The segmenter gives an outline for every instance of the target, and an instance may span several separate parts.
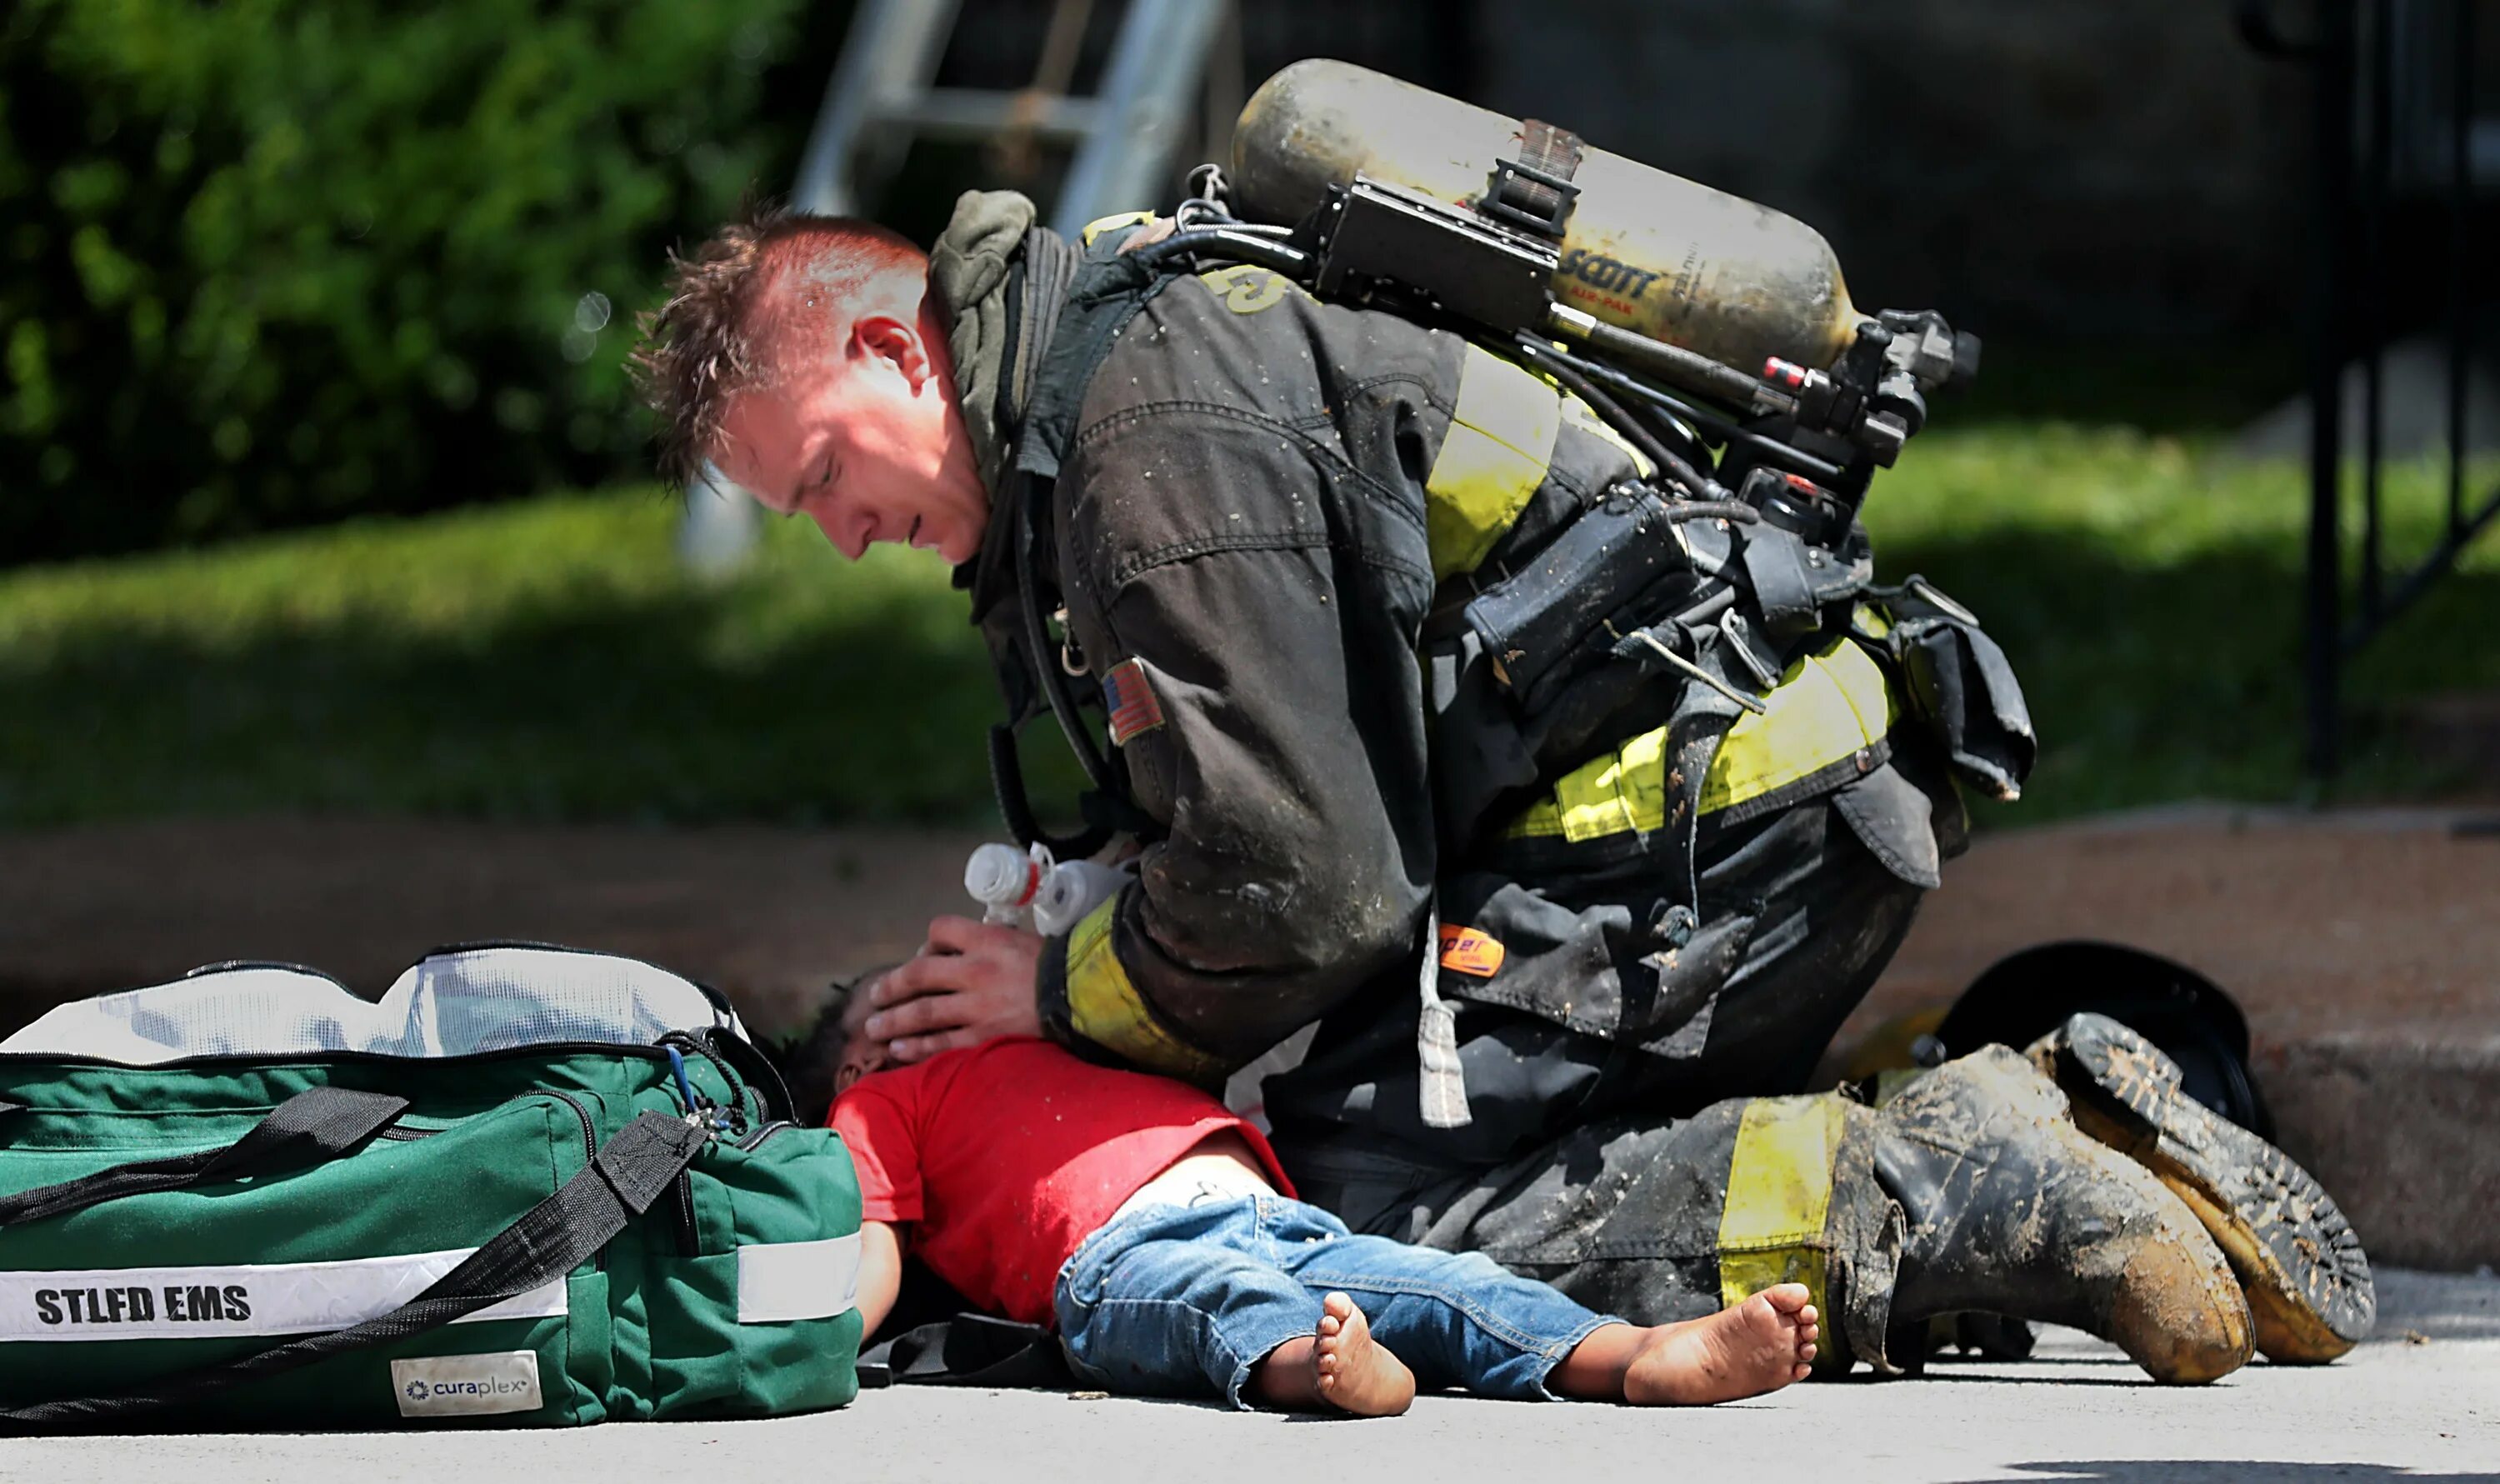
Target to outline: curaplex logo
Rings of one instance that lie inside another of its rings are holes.
[[[480,1379],[433,1382],[429,1388],[424,1382],[411,1382],[406,1392],[411,1399],[426,1398],[496,1398],[515,1395],[536,1389],[535,1380],[527,1382],[498,1377]]]
[[[478,1355],[431,1357],[392,1361],[391,1369],[401,1414],[411,1417],[508,1413],[540,1409],[544,1399],[535,1352],[527,1350]]]

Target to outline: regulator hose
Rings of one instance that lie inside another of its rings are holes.
[[[1185,230],[1137,250],[1135,255],[1149,267],[1159,267],[1177,255],[1205,251],[1270,269],[1304,282],[1316,269],[1313,254],[1272,235],[1240,227],[1219,226]]]
[[[1543,369],[1640,449],[1661,471],[1683,486],[1690,500],[1712,508],[1710,514],[1742,521],[1759,518],[1751,507],[1732,499],[1728,491],[1687,460],[1666,447],[1645,424],[1631,417],[1622,407],[1572,365],[1532,334],[1521,332],[1514,341],[1519,351]]]

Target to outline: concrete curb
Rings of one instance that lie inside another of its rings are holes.
[[[2071,937],[2125,942],[2175,958],[2206,974],[2239,1001],[2251,1024],[2254,1072],[2286,1150],[2316,1175],[2351,1217],[2373,1261],[2461,1272],[2500,1263],[2500,841],[2480,828],[2489,809],[2363,809],[2336,812],[2190,804],[1986,837],[1953,866],[1884,979],[1840,1036],[1842,1048],[1892,1014],[1949,1002],[1992,962],[2022,947]]]
[[[2374,1263],[2460,1271],[2500,1265],[2500,1036],[2461,1044],[2430,1044],[2408,1038],[2347,1033],[2257,1048],[2255,1070],[2277,1120],[2280,1141],[2345,1207]]]

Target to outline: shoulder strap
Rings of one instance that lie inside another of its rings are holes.
[[[1034,380],[1019,440],[1015,469],[1043,480],[1055,479],[1070,445],[1084,392],[1123,325],[1177,276],[1177,270],[1159,270],[1141,255],[1119,253],[1128,232],[1105,232],[1087,247],[1058,315]]]
[[[319,1165],[349,1151],[407,1110],[408,1101],[394,1096],[318,1086],[289,1098],[229,1146],[183,1155],[133,1162],[75,1179],[0,1198],[0,1228],[60,1216],[131,1195],[184,1189],[207,1181],[285,1172]]]
[[[1134,825],[1139,817],[1112,762],[1095,745],[1076,713],[1077,705],[1057,666],[1043,617],[1043,545],[1049,539],[1049,508],[1059,472],[1073,437],[1083,394],[1121,328],[1176,275],[1118,250],[1128,232],[1105,232],[1089,245],[1067,291],[1031,389],[1015,463],[997,497],[1012,502],[1012,549],[1022,635],[1033,680],[1058,722],[1101,804],[1089,809],[1088,828],[1070,841],[1050,840],[1056,853],[1087,855],[1102,847],[1116,826]],[[994,728],[991,756],[993,776],[1009,828],[1024,841],[1039,837],[1014,760],[1012,731]]]
[[[605,1247],[633,1218],[644,1212],[706,1145],[705,1132],[667,1114],[646,1111],[609,1141],[582,1171],[405,1305],[349,1328],[298,1338],[236,1360],[194,1369],[118,1394],[61,1399],[0,1411],[0,1428],[20,1432],[114,1422],[207,1397],[242,1382],[417,1336],[562,1277]]]

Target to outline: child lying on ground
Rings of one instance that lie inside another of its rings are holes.
[[[1479,1254],[1456,1255],[1351,1233],[1331,1214],[1296,1200],[1264,1137],[1206,1094],[1174,1080],[1096,1067],[1042,1039],[1007,1039],[895,1068],[862,1032],[870,997],[862,990],[826,1011],[839,1045],[831,1121],[857,1162],[866,1221],[858,1305],[872,1334],[894,1304],[905,1242],[970,1303],[1020,1321],[1057,1325],[1071,1369],[1092,1386],[1133,1394],[1222,1397],[1235,1403],[1376,1416],[1403,1412],[1420,1385],[1509,1399],[1577,1398],[1643,1403],[1707,1403],[1763,1393],[1803,1377],[1816,1351],[1817,1316],[1803,1285],[1780,1284],[1708,1318],[1645,1330],[1591,1312],[1545,1284],[1515,1276]]]

